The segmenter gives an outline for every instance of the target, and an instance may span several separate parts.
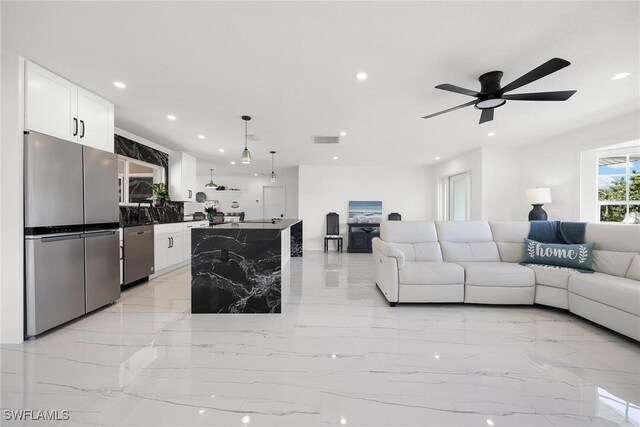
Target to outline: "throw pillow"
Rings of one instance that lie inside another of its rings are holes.
[[[542,243],[525,238],[525,254],[522,262],[534,264],[552,265],[583,270],[592,271],[592,252],[594,243],[572,244],[552,244]]]

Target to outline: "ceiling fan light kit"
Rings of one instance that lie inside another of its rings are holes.
[[[482,111],[479,124],[494,120],[494,109],[503,106],[508,100],[521,101],[566,101],[577,91],[573,90],[567,91],[544,92],[517,94],[505,94],[511,91],[533,82],[568,66],[570,62],[560,58],[553,58],[505,86],[501,88],[502,71],[492,71],[481,75],[478,79],[481,85],[480,92],[475,91],[449,84],[442,84],[434,87],[439,89],[453,92],[477,98],[477,99],[455,107],[422,117],[429,118],[472,105]]]

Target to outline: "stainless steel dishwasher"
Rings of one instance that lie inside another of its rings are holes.
[[[123,285],[130,285],[147,279],[150,275],[154,273],[154,225],[137,225],[124,227],[123,246]]]

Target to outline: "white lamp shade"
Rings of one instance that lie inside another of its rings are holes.
[[[552,202],[550,188],[535,188],[533,189],[528,189],[526,195],[527,203],[532,205],[539,204],[547,204]]]

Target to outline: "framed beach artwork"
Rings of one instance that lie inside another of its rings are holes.
[[[349,208],[348,223],[380,223],[382,220],[382,201],[349,201]]]

